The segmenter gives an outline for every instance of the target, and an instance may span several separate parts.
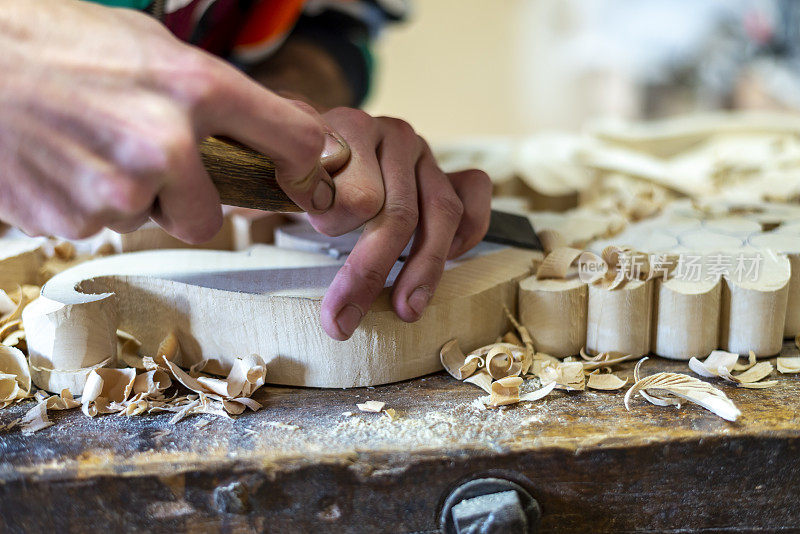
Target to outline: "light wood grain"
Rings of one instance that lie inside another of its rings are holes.
[[[490,252],[453,263],[446,272],[426,312],[417,323],[405,323],[396,316],[390,305],[389,288],[381,295],[348,342],[333,341],[323,331],[318,320],[321,298],[341,263],[325,256],[263,246],[252,250],[249,254],[193,250],[146,252],[119,255],[82,264],[57,275],[44,286],[41,298],[26,308],[23,316],[31,361],[38,366],[62,371],[96,365],[113,355],[112,341],[116,327],[131,333],[141,341],[143,354],[153,354],[161,340],[173,330],[182,345],[180,365],[187,366],[206,358],[215,360],[206,371],[225,373],[238,355],[256,353],[269,362],[268,379],[271,383],[325,387],[354,387],[392,382],[426,374],[441,369],[438,352],[444,343],[456,336],[467,350],[489,343],[509,328],[502,307],[515,309],[516,281],[528,275],[535,252],[489,246]]]

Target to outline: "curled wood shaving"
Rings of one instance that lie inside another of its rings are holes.
[[[468,362],[461,350],[456,339],[447,342],[442,348],[440,352],[440,359],[443,366],[450,375],[459,380],[463,380],[473,374],[482,361],[480,357],[476,358],[471,358]]]
[[[516,361],[512,352],[508,347],[498,345],[493,348],[487,353],[485,361],[486,368],[490,375],[495,379],[501,379],[512,375],[516,376],[520,374],[521,368],[520,362]]]
[[[161,393],[172,385],[172,381],[169,375],[165,370],[159,368],[139,373],[136,377],[133,383],[133,393],[136,395],[142,395],[141,399],[149,397],[158,397]]]
[[[634,383],[625,394],[624,402],[626,409],[630,410],[630,398],[637,393],[653,404],[661,406],[675,405],[681,407],[681,398],[697,404],[723,418],[730,421],[735,421],[741,413],[732,401],[720,390],[701,380],[679,373],[661,372],[642,378],[639,374],[639,370],[642,364],[647,358],[642,358],[637,364],[634,371]]]
[[[163,365],[162,361],[174,361],[179,357],[180,346],[177,337],[174,332],[170,332],[162,341],[159,345],[154,360],[158,363]]]
[[[256,355],[244,358],[237,358],[233,365],[229,374],[225,379],[203,376],[194,378],[168,359],[163,360],[164,366],[173,378],[188,388],[198,393],[201,399],[207,399],[218,402],[226,412],[237,414],[242,412],[245,407],[255,410],[262,408],[259,403],[251,399],[247,399],[251,394],[265,383],[266,375],[266,366],[263,360]],[[203,401],[192,413],[217,413],[218,409],[216,404]]]
[[[525,351],[521,361],[521,374],[526,374],[531,366],[535,352],[533,341],[531,336],[526,327],[520,324],[517,320],[510,312],[507,307],[504,307],[504,312],[518,333],[522,341]]]
[[[20,350],[26,350],[27,346],[25,342],[25,331],[21,329],[13,332],[4,338],[2,338],[2,344],[6,346],[20,348]]]
[[[590,374],[585,386],[591,389],[602,390],[617,390],[622,388],[628,382],[627,378],[624,380],[613,374]]]
[[[392,409],[393,408],[389,408],[382,411],[384,415],[389,421],[393,421],[397,420],[398,416],[397,415],[396,410]]]
[[[583,251],[581,250],[568,247],[558,247],[548,254],[541,263],[536,273],[537,279],[565,279],[571,265],[576,261]]]
[[[520,387],[523,382],[523,378],[516,377],[507,377],[496,381],[491,384],[490,393],[489,406],[495,407],[517,403],[520,401],[519,392]]]
[[[35,297],[31,298],[30,294],[31,292],[30,287],[36,287],[37,291],[39,287],[33,286],[18,286],[18,289],[13,294],[7,296],[14,302],[15,306],[14,309],[8,312],[0,318],[0,327],[12,322],[19,320],[24,309]]]
[[[5,340],[8,336],[17,331],[23,330],[22,322],[21,318],[6,324],[0,328],[0,340]]]
[[[123,403],[129,399],[136,376],[136,369],[132,368],[120,369],[108,368],[93,369],[88,375],[81,399],[82,410],[86,416],[93,417],[101,413],[112,413],[124,411],[126,407]]]
[[[751,368],[756,365],[756,357],[755,353],[751,349],[748,356],[748,363],[742,364],[737,363],[733,366],[732,370],[737,371],[745,371]]]
[[[637,356],[631,354],[625,355],[613,352],[601,352],[594,356],[589,356],[582,347],[580,355],[583,360],[584,371],[589,371],[612,366],[616,364],[635,359]]]
[[[46,392],[42,390],[38,391],[34,397],[35,397],[37,401],[45,404],[47,410],[66,410],[76,408],[82,405],[81,403],[75,399],[69,389],[63,389],[60,395],[52,395],[48,396]]]
[[[548,254],[557,248],[567,246],[567,241],[560,232],[552,229],[545,229],[536,233],[542,245],[543,251]]]
[[[364,412],[375,413],[379,413],[384,410],[385,403],[380,401],[367,401],[364,403],[359,403],[356,405],[360,411]]]
[[[800,356],[793,357],[777,357],[776,364],[778,372],[783,374],[796,373],[800,373]]]
[[[30,395],[31,385],[31,373],[26,359],[24,355],[19,349],[3,345],[0,345],[0,409],[25,398]]]

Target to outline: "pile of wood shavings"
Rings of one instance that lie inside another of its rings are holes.
[[[517,332],[510,331],[495,343],[477,349],[464,356],[455,339],[445,344],[440,353],[441,363],[454,378],[476,385],[490,395],[476,399],[475,406],[496,408],[500,406],[536,401],[545,397],[553,390],[581,391],[586,389],[613,390],[622,388],[628,381],[608,372],[600,373],[601,369],[608,370],[614,364],[631,359],[631,357],[603,353],[591,357],[582,352],[583,362],[569,357],[563,361],[544,353],[535,351],[529,331],[506,309],[505,313]],[[539,382],[541,386],[536,390],[521,394],[521,389],[527,380]]]
[[[450,375],[459,380],[478,386],[490,395],[474,399],[473,404],[477,409],[493,408],[542,399],[555,389],[582,391],[586,389],[619,390],[629,381],[612,373],[614,365],[633,359],[631,355],[606,353],[590,356],[581,350],[581,361],[571,357],[561,360],[534,350],[530,333],[505,309],[507,317],[517,332],[510,331],[495,343],[482,347],[464,355],[455,339],[442,346],[440,357],[443,365]],[[735,421],[741,413],[735,405],[721,390],[706,382],[682,373],[658,373],[644,377],[638,373],[646,357],[637,362],[634,372],[634,383],[626,393],[624,399],[626,409],[630,409],[630,399],[637,394],[654,405],[680,407],[683,400],[692,402],[727,420]],[[709,378],[718,377],[736,386],[751,389],[761,389],[776,386],[777,380],[764,380],[775,369],[769,361],[756,362],[755,354],[750,350],[748,363],[738,364],[739,355],[723,351],[714,351],[702,362],[694,357],[688,362],[689,368],[697,374]],[[800,357],[777,358],[778,371],[782,373],[800,373]],[[527,383],[538,381],[540,386],[531,392],[520,393]],[[794,342],[800,349],[800,335]]]
[[[246,409],[257,411],[263,406],[249,397],[266,382],[266,363],[257,355],[236,359],[226,379],[201,373],[207,361],[202,361],[185,371],[173,363],[179,356],[180,348],[176,337],[170,333],[160,344],[156,357],[138,356],[139,341],[124,332],[118,332],[118,360],[131,365],[126,368],[97,368],[89,373],[81,396],[76,400],[66,388],[60,395],[49,395],[42,390],[32,394],[29,363],[19,348],[0,345],[0,408],[33,397],[38,403],[24,415],[2,426],[0,430],[7,430],[19,426],[24,434],[28,434],[53,425],[47,415],[48,410],[66,410],[80,407],[85,415],[92,417],[102,414],[133,416],[149,413],[168,412],[175,413],[169,421],[174,424],[191,414],[206,414],[229,418],[242,413]],[[188,389],[190,393],[181,392],[182,387]]]

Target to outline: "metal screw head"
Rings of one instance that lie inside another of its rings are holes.
[[[541,510],[537,501],[519,484],[505,479],[492,477],[471,480],[457,487],[446,499],[439,518],[439,527],[444,534],[463,534],[468,532],[505,533],[518,532],[522,534],[536,532],[541,516]]]

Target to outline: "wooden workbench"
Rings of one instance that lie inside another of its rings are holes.
[[[743,411],[740,420],[732,424],[690,403],[679,409],[652,406],[637,398],[630,413],[625,411],[622,392],[553,393],[544,400],[495,410],[477,410],[471,402],[484,392],[441,373],[389,386],[348,390],[327,390],[269,387],[255,394],[266,409],[230,420],[198,415],[171,426],[168,413],[130,418],[111,415],[88,419],[78,410],[51,413],[56,425],[27,437],[15,429],[0,435],[0,531],[79,532],[239,532],[243,531],[394,532],[435,530],[443,500],[458,483],[489,472],[519,482],[538,500],[542,510],[541,532],[597,531],[770,530],[798,528],[800,520],[800,375],[778,375],[779,386],[763,390],[738,389],[714,380]],[[379,414],[359,413],[354,403],[370,399],[384,401],[400,416],[395,422]],[[644,363],[643,374],[666,370],[690,373],[685,363],[654,359]],[[29,401],[0,412],[0,424],[19,416],[33,404]],[[788,343],[784,353],[797,353]],[[631,374],[632,363],[621,374]]]

